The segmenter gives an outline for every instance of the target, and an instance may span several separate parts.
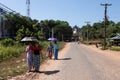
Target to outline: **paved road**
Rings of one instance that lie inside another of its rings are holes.
[[[69,46],[70,46],[68,50],[65,51],[66,54],[62,57],[58,58],[61,60],[55,60],[57,61],[52,60],[53,62],[52,64],[48,64],[48,67],[44,69],[45,70],[41,72],[43,73],[37,73],[37,75],[33,78],[31,79],[34,80],[120,80],[120,60],[114,60],[109,57],[110,56],[105,56],[102,54],[91,50],[80,45],[74,43],[70,43]],[[54,66],[55,63],[58,66]],[[50,69],[49,67],[50,65]]]

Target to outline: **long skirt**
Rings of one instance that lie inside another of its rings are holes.
[[[35,66],[35,71],[39,71],[40,63],[40,55],[34,55],[33,60],[34,68]]]
[[[52,58],[52,51],[53,50],[49,51],[49,55],[48,55],[51,60]]]
[[[58,58],[58,49],[54,49],[54,59],[57,60]]]
[[[27,61],[28,69],[30,72],[33,64],[33,57],[27,57]]]

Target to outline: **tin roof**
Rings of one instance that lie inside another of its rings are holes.
[[[120,39],[120,36],[116,36],[109,39],[114,39],[112,40],[116,39]]]

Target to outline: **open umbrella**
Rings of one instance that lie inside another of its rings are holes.
[[[31,41],[38,42],[38,40],[34,37],[25,37],[20,41],[24,42]]]
[[[53,41],[57,41],[57,38],[50,38],[47,40]]]

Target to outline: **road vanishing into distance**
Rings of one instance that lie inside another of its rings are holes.
[[[120,62],[119,58],[118,60],[111,59],[109,56],[105,56],[105,55],[98,52],[85,47],[81,46],[81,44],[78,44],[74,42],[67,44],[67,49],[62,49],[64,50],[59,53],[59,60],[49,60],[44,64],[42,64],[46,66],[42,66],[41,71],[40,73],[36,73],[36,75],[35,76],[30,79],[32,80],[120,80]]]

